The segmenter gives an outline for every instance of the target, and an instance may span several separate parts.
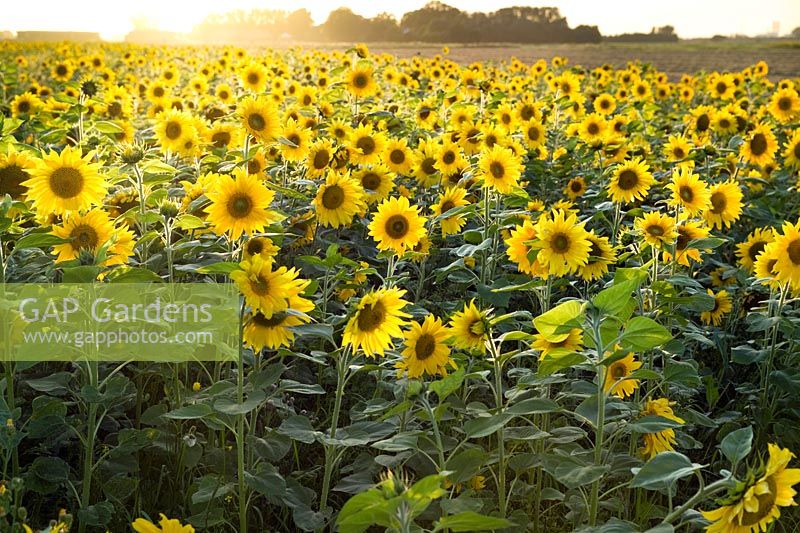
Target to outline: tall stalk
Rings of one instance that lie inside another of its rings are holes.
[[[598,401],[594,448],[594,462],[595,466],[602,466],[602,450],[604,434],[605,416],[605,406],[606,396],[604,388],[606,367],[602,363],[605,352],[600,331],[600,321],[599,317],[592,318],[592,329],[595,347],[597,351],[597,393]],[[589,512],[589,525],[593,527],[596,526],[600,495],[600,478],[593,482],[591,489]]]
[[[88,508],[91,497],[91,487],[92,475],[94,468],[94,451],[97,428],[97,413],[98,403],[92,402],[88,404],[87,425],[87,432],[84,451],[83,472],[81,488],[81,495],[80,508]],[[87,368],[89,385],[96,390],[99,381],[98,372],[98,365],[97,361],[87,361]],[[86,524],[85,520],[81,520],[79,526],[79,533],[84,533],[86,530]]]
[[[345,347],[338,356],[337,361],[337,383],[335,395],[334,406],[331,421],[330,438],[332,442],[335,438],[340,415],[342,400],[346,383],[348,379],[349,361],[349,347]],[[320,500],[320,510],[323,511],[329,506],[327,502],[330,490],[332,474],[337,462],[338,449],[336,445],[331,443],[325,445],[325,460],[322,490]]]

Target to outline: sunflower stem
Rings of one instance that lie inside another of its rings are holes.
[[[606,367],[602,362],[605,351],[600,330],[600,318],[596,317],[592,319],[592,331],[594,344],[597,350],[597,395],[598,399],[597,416],[595,432],[594,455],[594,462],[595,466],[602,466],[602,450],[604,434],[605,416],[605,406],[606,396],[604,388]],[[589,525],[592,527],[596,526],[600,495],[600,478],[593,482],[591,489],[591,496],[589,508]]]
[[[245,472],[245,434],[244,429],[245,413],[237,414],[236,427],[237,465],[239,531],[248,531],[247,526],[247,494],[244,476]],[[244,300],[242,300],[239,316],[239,351],[237,375],[237,401],[241,406],[244,402],[244,360],[243,337],[243,321],[245,306]]]
[[[347,381],[347,374],[349,367],[349,347],[345,347],[339,355],[337,359],[337,382],[335,396],[334,407],[331,420],[330,437],[331,442],[335,439],[341,408],[345,385]],[[325,511],[328,507],[328,498],[333,470],[337,461],[337,448],[335,444],[331,443],[325,445],[325,462],[322,489],[320,499],[320,511]]]
[[[498,474],[497,478],[498,498],[498,504],[501,517],[505,517],[507,510],[506,483],[506,458],[504,438],[504,425],[501,425],[496,432],[498,451]],[[502,374],[502,365],[495,341],[490,339],[488,343],[491,354],[494,367],[494,390],[496,410],[496,414],[500,416],[504,409]]]

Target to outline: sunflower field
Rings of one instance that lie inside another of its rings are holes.
[[[701,72],[672,79],[647,63],[581,68],[558,56],[551,61],[456,64],[447,55],[408,58],[372,53],[362,44],[348,50],[204,48],[99,44],[0,44],[0,278],[5,283],[220,284],[235,288],[240,297],[237,356],[230,361],[177,363],[4,360],[0,394],[0,532],[376,531],[419,532],[530,531],[755,533],[800,531],[796,494],[800,445],[800,195],[800,79],[773,80],[764,61],[738,72]],[[2,328],[18,328],[12,309],[1,306]]]

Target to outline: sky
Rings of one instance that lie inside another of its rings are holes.
[[[239,9],[308,9],[316,23],[323,23],[331,10],[344,6],[363,16],[371,17],[384,11],[399,17],[405,12],[421,8],[428,0],[381,1],[377,0],[295,0],[281,2],[272,0],[138,0],[36,0],[35,9],[23,2],[13,2],[0,9],[0,31],[39,30],[84,31],[99,32],[104,39],[122,39],[137,21],[162,30],[188,32],[209,13]],[[444,2],[466,11],[490,11],[515,5],[558,7],[571,26],[585,24],[598,26],[602,34],[607,35],[629,32],[649,32],[653,26],[672,25],[683,39],[736,34],[756,35],[771,32],[777,20],[782,36],[800,25],[800,0],[546,0],[542,1],[518,0],[452,0]]]

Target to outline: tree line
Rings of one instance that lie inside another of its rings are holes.
[[[290,12],[277,10],[232,11],[228,13],[211,15],[194,28],[191,36],[208,43],[257,42],[276,40],[348,42],[358,41],[377,42],[485,43],[490,42],[540,43],[593,43],[605,40],[596,26],[580,25],[572,29],[556,7],[510,7],[487,13],[482,12],[468,13],[438,1],[433,1],[421,8],[404,14],[400,20],[385,12],[371,18],[363,17],[346,8],[340,8],[331,12],[324,23],[315,26],[309,11],[302,9]],[[614,40],[663,41],[678,40],[671,26],[655,29],[649,34],[629,34],[611,37]]]

